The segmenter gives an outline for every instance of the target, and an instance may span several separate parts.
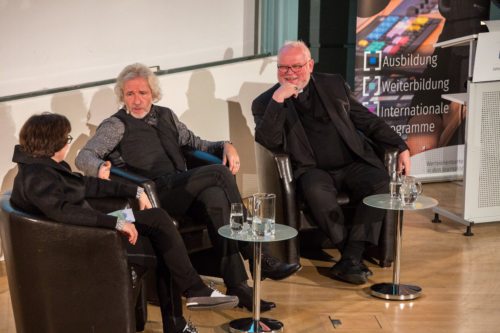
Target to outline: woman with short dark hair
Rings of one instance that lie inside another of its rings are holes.
[[[138,198],[140,209],[152,207],[142,188],[135,186],[86,176],[72,172],[70,167],[64,160],[67,154],[72,137],[70,136],[71,126],[67,118],[58,114],[46,113],[30,117],[20,131],[20,145],[16,146],[12,160],[18,164],[19,170],[15,179],[11,200],[12,204],[22,210],[35,214],[42,214],[57,222],[78,225],[115,229],[125,235],[131,244],[135,244],[139,233],[149,238],[158,256],[159,269],[169,269],[175,285],[187,298],[187,307],[193,309],[231,308],[238,304],[238,298],[234,296],[227,296],[206,286],[192,266],[183,242],[171,218],[164,210],[156,208],[134,211],[135,223],[106,214],[92,208],[86,199],[108,197]],[[197,332],[196,328],[182,319],[176,326],[175,332]],[[160,295],[160,303],[165,304],[168,300],[166,295]],[[162,313],[165,330],[166,313]]]

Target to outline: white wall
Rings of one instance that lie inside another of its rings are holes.
[[[135,62],[141,62],[150,66],[159,65],[162,70],[244,56],[253,55],[254,35],[254,12],[255,0],[97,0],[0,0],[0,97],[14,94],[114,78],[125,65]]]
[[[201,137],[211,140],[230,139],[236,146],[240,154],[242,166],[237,178],[240,190],[244,196],[257,192],[257,180],[254,150],[254,124],[251,112],[251,102],[259,94],[276,82],[275,57],[261,59],[160,76],[160,81],[164,97],[158,104],[170,107],[188,127]],[[15,165],[11,160],[14,145],[18,143],[18,134],[22,125],[30,115],[47,111],[63,114],[69,119],[72,125],[72,135],[75,139],[72,144],[67,160],[72,165],[77,152],[94,132],[97,125],[105,118],[116,112],[118,107],[111,85],[96,87],[2,103],[0,103],[0,166],[1,192],[11,189],[13,178],[17,171]]]

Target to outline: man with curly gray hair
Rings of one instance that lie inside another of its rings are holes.
[[[115,92],[123,106],[120,110],[101,124],[95,134],[77,156],[76,165],[87,174],[108,179],[111,164],[125,167],[131,171],[154,180],[162,207],[174,217],[190,216],[206,224],[213,244],[219,257],[213,260],[220,264],[219,269],[226,285],[228,294],[238,296],[240,301],[239,306],[252,310],[252,290],[247,284],[247,276],[237,242],[225,239],[218,235],[217,230],[229,222],[230,209],[231,203],[241,203],[241,198],[233,175],[238,172],[240,165],[239,156],[234,146],[228,141],[206,141],[197,136],[182,123],[171,109],[153,104],[161,98],[161,92],[157,76],[143,64],[133,64],[124,68],[117,78]],[[297,264],[286,264],[265,253],[262,258],[262,276],[277,280],[285,278],[299,270],[301,266]],[[185,160],[181,150],[186,147],[222,156],[222,164],[209,165],[187,170]],[[276,306],[271,302],[261,301],[261,311],[266,311]],[[252,251],[241,249],[244,257],[252,259]]]

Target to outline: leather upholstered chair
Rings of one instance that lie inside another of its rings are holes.
[[[215,276],[219,276],[220,273],[217,268],[209,264],[211,261],[206,259],[213,256],[213,248],[208,233],[206,225],[190,218],[184,217],[181,224],[174,220],[182,237],[194,266],[200,275]],[[161,207],[155,184],[151,179],[135,174],[127,170],[124,167],[114,166],[111,169],[111,177],[113,180],[131,182],[144,188],[151,202],[153,207]],[[183,152],[188,169],[205,165],[216,164],[222,163],[221,159],[211,154],[197,150],[188,149],[184,149]],[[135,255],[138,260],[144,259],[144,265],[150,267],[155,265],[155,259],[153,250],[149,240],[139,237],[140,245]],[[148,301],[154,304],[158,304],[155,275],[148,273],[145,279],[146,286],[147,291],[145,295]],[[175,294],[175,290],[171,287],[171,294]],[[113,165],[118,165],[118,163],[113,163]],[[179,301],[174,299],[174,302]]]
[[[184,241],[189,254],[191,255],[202,251],[211,249],[212,245],[208,233],[207,226],[187,217],[182,217],[182,224],[174,220]],[[151,179],[141,176],[127,170],[123,167],[114,167],[111,168],[111,178],[114,180],[131,182],[139,186],[143,187],[151,202],[153,207],[161,207],[155,184]],[[218,157],[211,154],[197,150],[188,149],[184,149],[183,152],[186,162],[187,168],[189,169],[205,165],[216,164],[221,164],[222,160]],[[146,244],[145,248],[146,250],[149,248]]]
[[[0,230],[6,257],[7,274],[17,333],[65,333],[69,332],[122,333],[136,332],[136,314],[138,318],[137,327],[142,330],[144,325],[142,313],[135,313],[136,299],[140,299],[141,285],[140,277],[129,265],[123,237],[114,230],[57,223],[47,218],[28,214],[13,207],[10,203],[10,194],[3,194],[1,202]]]
[[[300,256],[300,249],[321,248],[330,248],[334,246],[322,231],[316,226],[305,205],[296,194],[296,183],[293,177],[293,172],[290,159],[287,154],[271,152],[256,142],[257,165],[261,191],[269,193],[276,193],[277,199],[276,222],[289,225],[299,230],[301,236],[283,243],[277,255],[286,261],[292,263],[299,262]],[[365,258],[376,262],[382,267],[390,266],[394,257],[394,239],[396,215],[395,211],[388,211],[384,219],[378,246],[369,247],[365,252]],[[383,158],[389,174],[396,170],[398,152],[394,148],[378,154]],[[340,192],[338,196],[338,202],[343,208],[345,218],[349,218],[352,214],[354,207],[349,204],[349,199],[346,193]]]

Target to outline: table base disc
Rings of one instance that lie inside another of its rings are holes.
[[[418,298],[421,294],[422,290],[419,286],[411,285],[387,283],[379,283],[371,286],[371,295],[380,298],[390,300],[412,300]]]
[[[268,318],[260,318],[259,325],[260,327],[258,331],[254,327],[254,322],[253,318],[241,318],[231,321],[229,324],[229,332],[234,333],[254,333],[259,332],[272,333],[276,333],[283,332],[283,323],[277,320]]]

